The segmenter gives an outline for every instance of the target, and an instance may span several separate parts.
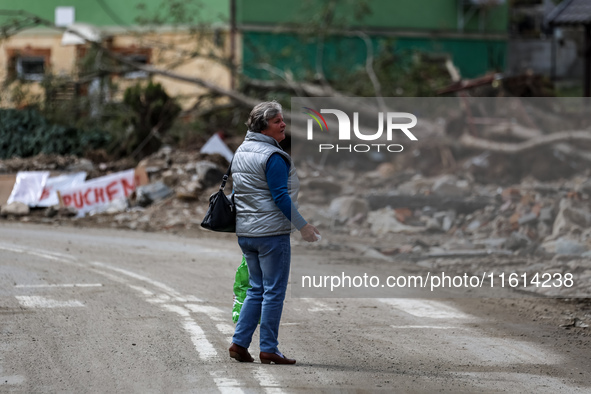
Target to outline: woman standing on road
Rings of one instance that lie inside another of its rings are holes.
[[[248,351],[254,332],[260,319],[260,359],[262,363],[295,364],[296,360],[287,358],[278,350],[278,332],[289,275],[291,254],[290,235],[291,231],[299,230],[304,240],[312,243],[318,239],[319,232],[315,227],[307,223],[297,210],[297,198],[299,190],[299,182],[294,165],[290,157],[278,144],[285,139],[285,124],[280,103],[274,101],[261,103],[254,107],[246,124],[248,128],[245,140],[235,153],[232,165],[232,173],[237,217],[236,222],[236,234],[248,266],[250,287],[243,304],[229,351],[231,357],[241,362],[252,362],[253,358]]]

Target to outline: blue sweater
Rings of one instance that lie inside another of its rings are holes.
[[[286,217],[290,220],[295,227],[299,230],[307,224],[306,220],[303,218],[294,205],[290,197],[288,190],[288,178],[290,168],[282,156],[278,153],[274,153],[270,157],[266,165],[265,173],[270,191],[275,203]]]

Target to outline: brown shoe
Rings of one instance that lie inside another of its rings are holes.
[[[253,362],[254,360],[253,358],[248,351],[247,348],[245,348],[236,344],[232,343],[229,349],[229,351],[230,357],[235,359],[240,362]]]
[[[262,364],[295,364],[297,360],[286,358],[283,354],[279,353],[281,352],[275,353],[260,352],[259,358],[260,358]]]

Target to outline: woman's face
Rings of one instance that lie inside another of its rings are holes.
[[[281,113],[272,118],[268,120],[268,124],[267,128],[261,131],[262,134],[269,136],[273,138],[278,142],[284,141],[285,137],[285,131],[286,125],[284,121]]]

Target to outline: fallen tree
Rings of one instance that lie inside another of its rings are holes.
[[[466,133],[462,135],[460,142],[463,147],[471,149],[475,149],[498,153],[514,155],[529,151],[552,144],[568,142],[576,142],[578,141],[591,142],[591,132],[587,131],[564,131],[546,135],[540,135],[519,143],[505,143],[486,140],[472,136]]]

